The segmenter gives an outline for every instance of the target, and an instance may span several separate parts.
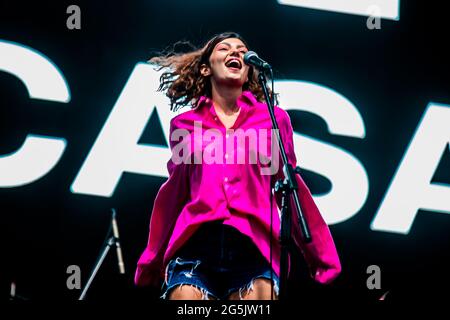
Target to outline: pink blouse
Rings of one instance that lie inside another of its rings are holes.
[[[271,200],[271,188],[276,180],[283,177],[281,158],[275,175],[263,174],[261,170],[275,163],[270,151],[272,137],[269,132],[272,126],[266,104],[258,102],[250,91],[244,91],[237,101],[240,112],[233,126],[228,131],[217,116],[211,99],[203,97],[199,100],[198,107],[175,116],[171,121],[170,130],[172,157],[167,163],[169,178],[161,187],[155,199],[151,217],[148,243],[138,262],[135,277],[136,285],[158,285],[163,276],[165,267],[176,252],[197,229],[202,223],[220,220],[250,237],[263,256],[270,262],[270,240],[271,212],[273,217],[272,234],[273,258],[271,263],[275,273],[279,276],[281,248],[278,241],[280,225],[279,209],[280,201],[278,195]],[[293,222],[292,236],[296,246],[300,249],[309,267],[311,276],[320,283],[328,283],[337,277],[341,270],[339,258],[330,232],[301,176],[297,173],[298,193],[302,211],[309,226],[313,242],[305,243],[302,237],[293,203],[291,203]],[[296,163],[293,142],[293,130],[288,113],[279,107],[274,109],[289,162],[295,169]],[[249,142],[245,154],[245,161],[239,161],[238,157],[243,148],[242,143],[238,145],[236,135],[239,130],[256,134],[256,140],[267,139],[267,148],[257,148]],[[206,160],[205,154],[212,155],[216,161]],[[221,134],[211,138],[211,132]],[[260,134],[267,130],[269,134]],[[180,151],[184,145],[184,151]]]

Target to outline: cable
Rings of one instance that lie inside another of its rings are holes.
[[[271,300],[273,300],[274,293],[273,266],[272,268],[273,252],[273,210],[272,212],[273,206],[272,184],[270,181],[269,185],[270,209],[270,263],[271,285]],[[272,90],[271,95],[272,105],[274,108],[274,85],[273,72],[271,67],[270,69],[271,78],[272,86]],[[273,153],[272,155],[271,154],[272,158],[274,157]],[[273,143],[273,138],[271,142]],[[272,146],[271,149],[272,151]]]
[[[273,257],[273,247],[272,249],[273,243],[273,212],[272,210],[273,206],[273,202],[272,189],[271,182],[269,186],[270,196],[269,194],[270,200],[270,217],[271,215],[270,222],[270,264],[271,284],[271,300],[273,300],[273,295],[274,291],[273,286],[274,288],[273,273],[272,261]]]

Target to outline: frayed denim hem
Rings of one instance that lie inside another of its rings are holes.
[[[204,288],[194,284],[187,282],[179,282],[175,283],[168,287],[169,281],[169,272],[170,262],[166,268],[165,273],[165,277],[163,287],[167,287],[167,288],[164,292],[160,297],[162,299],[167,299],[169,292],[177,287],[180,287],[180,290],[184,285],[188,285],[199,290],[202,295],[202,300],[209,300],[210,296],[217,298]],[[200,265],[201,261],[197,260],[194,262],[190,261],[186,261],[178,257],[171,263],[175,263],[177,265],[183,265],[192,264],[190,271],[186,271],[180,272],[184,277],[188,278],[192,278],[194,275],[194,270]]]
[[[179,287],[180,289],[184,286],[187,285],[191,287],[195,288],[200,291],[202,295],[202,299],[200,300],[210,300],[210,296],[216,299],[217,299],[215,296],[205,289],[196,285],[188,283],[177,283],[179,284],[175,284],[166,289],[166,291],[159,297],[162,299],[168,299],[168,296],[172,290]]]

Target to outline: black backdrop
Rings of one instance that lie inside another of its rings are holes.
[[[450,105],[448,49],[449,30],[447,13],[441,1],[401,1],[399,21],[381,20],[381,30],[369,30],[366,26],[366,17],[279,5],[276,0],[252,1],[153,1],[130,2],[84,1],[54,3],[11,1],[0,1],[0,38],[34,48],[49,57],[65,76],[71,91],[71,101],[67,104],[29,99],[22,81],[7,73],[0,71],[0,154],[5,155],[18,150],[28,133],[64,137],[69,145],[55,168],[42,178],[25,186],[0,189],[1,261],[0,268],[2,297],[7,298],[11,280],[17,283],[17,294],[32,300],[60,299],[76,300],[81,291],[66,288],[66,268],[70,265],[81,266],[83,286],[98,255],[107,230],[112,206],[117,209],[127,274],[123,277],[118,275],[114,252],[107,258],[91,288],[88,299],[156,299],[158,290],[134,288],[132,281],[137,260],[146,243],[149,219],[155,195],[165,179],[153,176],[125,173],[110,198],[71,193],[70,187],[136,63],[147,60],[153,52],[184,38],[199,46],[215,33],[231,30],[241,33],[255,50],[276,68],[276,78],[312,81],[333,88],[355,104],[364,119],[366,130],[366,139],[351,139],[330,135],[320,117],[304,112],[290,112],[295,130],[347,149],[363,163],[369,177],[370,187],[368,198],[360,212],[349,220],[330,226],[343,263],[343,273],[332,286],[324,288],[313,283],[306,274],[303,260],[295,255],[290,291],[292,297],[303,295],[376,299],[389,290],[391,299],[427,295],[448,280],[444,261],[450,248],[448,233],[450,219],[446,214],[425,212],[419,213],[407,235],[370,230],[370,224],[425,110],[430,101]],[[142,143],[165,144],[157,118],[154,113],[141,139]],[[366,288],[367,267],[373,263],[381,268],[381,290],[370,290]],[[71,3],[81,7],[81,30],[68,30],[66,9]],[[304,176],[313,193],[331,188],[326,178],[307,171]],[[432,181],[449,184],[449,153],[447,148]]]

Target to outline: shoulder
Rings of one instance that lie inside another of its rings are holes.
[[[290,123],[291,121],[289,114],[286,110],[278,106],[275,106],[274,109],[276,118],[284,122],[285,123]]]
[[[194,121],[199,120],[201,120],[201,116],[193,109],[190,109],[174,116],[170,121],[170,126],[171,130],[175,129],[182,128],[188,129],[193,126]]]
[[[289,114],[286,110],[281,107],[275,104],[274,109],[274,113],[280,128],[291,125],[291,119]],[[268,111],[267,103],[257,102],[255,105],[256,109],[257,108],[258,112],[265,114],[270,118]]]

